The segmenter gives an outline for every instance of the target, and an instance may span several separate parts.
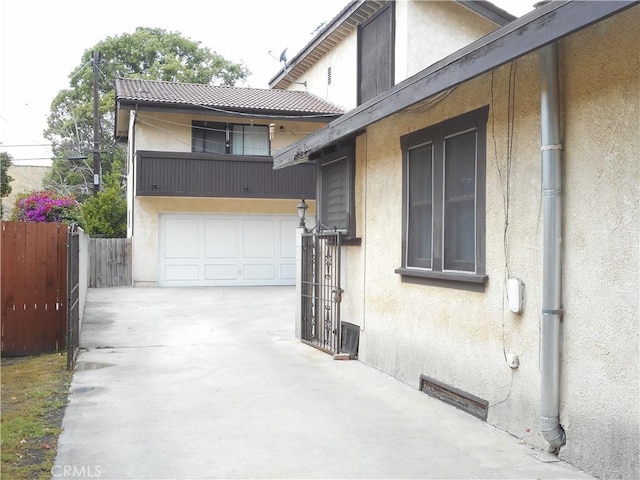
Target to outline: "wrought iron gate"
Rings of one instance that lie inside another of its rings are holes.
[[[340,285],[340,232],[323,231],[306,233],[302,235],[302,273],[301,285],[302,289],[301,335],[302,341],[329,353],[340,353],[340,337],[341,333],[340,318],[340,305],[343,291]]]

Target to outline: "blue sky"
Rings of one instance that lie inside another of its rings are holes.
[[[8,151],[18,165],[49,165],[50,151],[42,135],[50,109],[50,103],[59,91],[68,87],[68,74],[79,65],[83,52],[107,37],[132,32],[139,26],[164,28],[195,40],[235,62],[243,61],[253,73],[245,86],[268,88],[267,81],[279,70],[280,63],[267,52],[271,51],[277,57],[285,47],[290,57],[309,41],[314,30],[324,21],[331,19],[347,4],[349,0],[258,0],[210,1],[185,0],[179,3],[182,8],[165,8],[168,3],[146,0],[116,0],[103,4],[105,11],[92,8],[94,4],[81,0],[34,0],[29,2],[4,1],[0,7],[0,151]],[[498,0],[493,3],[515,15],[521,15],[532,9],[533,0]]]

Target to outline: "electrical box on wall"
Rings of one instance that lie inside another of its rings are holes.
[[[524,284],[520,279],[516,278],[510,278],[508,281],[508,288],[507,292],[509,307],[510,311],[516,314],[521,314],[523,310],[523,294]]]

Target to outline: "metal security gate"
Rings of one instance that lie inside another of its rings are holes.
[[[301,285],[302,289],[301,336],[303,342],[332,354],[340,353],[340,305],[343,291],[340,285],[340,233],[326,231],[306,233],[302,235],[302,277]]]
[[[79,334],[80,302],[79,295],[80,291],[79,280],[79,247],[80,235],[76,225],[69,227],[67,249],[67,353],[67,368],[72,371],[75,366],[75,362],[79,345]]]

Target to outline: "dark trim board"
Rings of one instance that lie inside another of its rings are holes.
[[[326,145],[330,144],[423,100],[469,80],[618,13],[640,3],[635,1],[559,1],[546,4],[447,57],[335,120],[316,132],[274,154],[274,170],[308,161],[309,155]]]

